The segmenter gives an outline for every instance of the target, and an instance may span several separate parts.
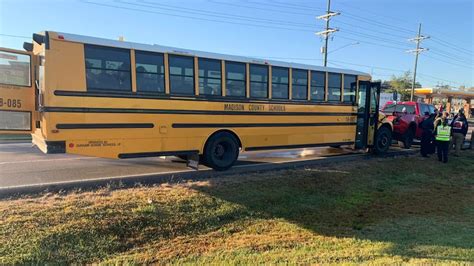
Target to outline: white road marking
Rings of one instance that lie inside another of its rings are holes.
[[[154,176],[171,175],[171,179],[173,174],[179,174],[195,172],[202,171],[208,172],[212,172],[214,170],[207,168],[203,169],[197,170],[188,169],[168,171],[147,173],[138,174],[130,175],[124,175],[114,176],[102,177],[87,179],[79,179],[63,181],[52,182],[48,182],[32,184],[0,187],[0,193],[2,189],[3,190],[33,187],[39,187],[55,185],[59,185],[74,184],[94,182],[107,180],[113,182],[114,180],[127,179],[131,179],[150,176],[150,177]],[[256,164],[250,164],[238,165],[232,167],[234,168],[252,168],[250,167],[269,165],[282,164],[302,161],[300,162],[319,160],[325,157],[316,157],[318,158],[299,160],[288,160],[276,162],[264,162]],[[346,155],[341,155],[347,157],[360,156],[364,154],[348,154]],[[87,158],[76,158],[79,159],[94,159],[86,157]]]
[[[29,163],[46,162],[62,161],[75,160],[83,160],[96,159],[98,158],[91,157],[87,157],[81,158],[83,157],[79,157],[75,158],[68,158],[50,159],[31,160],[20,161],[2,162],[0,162],[0,165],[13,164]]]

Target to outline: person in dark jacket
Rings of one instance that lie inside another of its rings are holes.
[[[460,109],[458,113],[453,119],[451,123],[452,131],[452,141],[455,147],[455,151],[454,156],[459,156],[460,155],[460,151],[463,145],[465,137],[466,137],[468,130],[468,122],[465,115],[464,114],[464,109]]]
[[[419,126],[423,131],[422,130],[421,143],[421,147],[420,152],[423,157],[428,157],[428,155],[434,153],[434,148],[435,146],[433,133],[434,129],[434,122],[436,114],[436,113],[431,114],[430,116],[429,113],[428,113],[424,115],[429,115],[429,117],[422,121],[423,122],[419,124]]]

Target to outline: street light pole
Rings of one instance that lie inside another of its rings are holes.
[[[361,44],[358,42],[352,42],[354,43],[347,44],[343,46],[337,48],[333,50],[328,52],[328,53],[332,53],[336,51],[340,50],[349,46]]]

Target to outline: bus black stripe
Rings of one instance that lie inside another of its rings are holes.
[[[264,146],[252,147],[248,147],[244,150],[249,151],[257,151],[266,150],[287,149],[307,148],[312,147],[318,147],[346,145],[352,145],[355,143],[353,142],[337,142],[333,143],[328,143],[308,144],[291,145],[271,146]]]
[[[197,150],[188,150],[184,151],[172,151],[152,152],[132,153],[123,153],[118,155],[118,158],[123,159],[137,158],[148,157],[172,156],[183,155],[190,155],[199,153],[199,151]]]
[[[331,122],[327,123],[321,122],[323,123],[258,123],[260,124],[252,123],[176,123],[172,124],[172,128],[245,128],[266,127],[305,127],[328,126],[351,126],[357,124],[354,122]]]
[[[262,111],[258,112],[254,111],[224,111],[202,110],[181,110],[159,109],[140,109],[118,108],[94,108],[72,107],[42,107],[41,112],[57,112],[80,113],[124,113],[147,114],[171,114],[194,115],[249,115],[272,116],[354,116],[358,113],[346,112],[276,112]]]
[[[88,97],[111,98],[141,99],[159,99],[185,101],[208,101],[215,102],[238,103],[272,104],[304,105],[321,105],[352,106],[356,106],[352,103],[342,102],[325,102],[301,100],[285,101],[286,100],[268,99],[236,98],[221,96],[207,96],[185,95],[187,96],[179,95],[153,94],[147,93],[122,92],[116,91],[109,91],[105,92],[93,91],[84,92],[78,91],[71,91],[55,90],[53,94],[57,96],[76,97]]]
[[[154,124],[152,123],[83,123],[81,124],[57,124],[56,127],[58,129],[108,129],[129,128],[154,128]]]

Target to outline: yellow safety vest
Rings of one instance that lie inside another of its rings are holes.
[[[441,125],[437,127],[437,133],[436,140],[439,141],[450,141],[451,129],[451,127],[450,126],[446,126],[444,127]]]

